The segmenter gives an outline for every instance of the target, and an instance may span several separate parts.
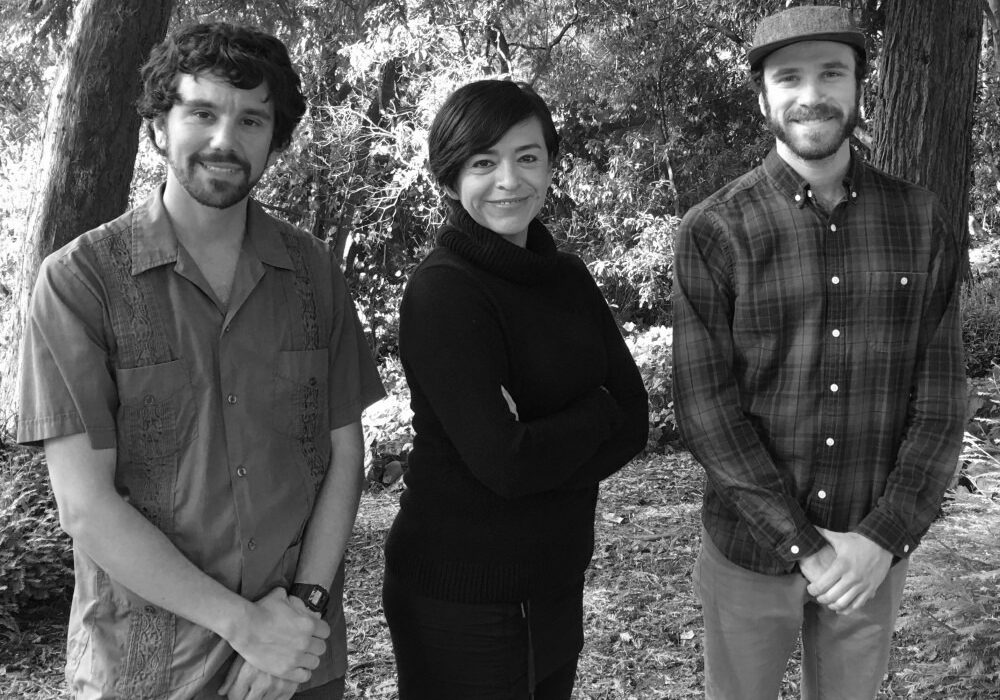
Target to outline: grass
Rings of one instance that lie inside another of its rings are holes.
[[[585,603],[586,644],[579,668],[575,698],[582,700],[640,700],[702,697],[701,612],[692,590],[690,572],[699,546],[701,470],[686,451],[647,455],[604,483],[597,511],[597,545],[587,580]],[[990,455],[985,453],[966,470],[973,475],[970,488],[959,486],[913,559],[888,674],[879,699],[916,698],[923,700],[973,700],[1000,697],[997,672],[1000,649],[1000,598],[997,581],[1000,570],[1000,473]],[[391,700],[396,697],[392,651],[380,604],[383,538],[396,512],[399,492],[397,488],[364,495],[348,555],[348,581],[345,604],[349,635],[348,698]],[[63,697],[61,672],[66,606],[50,606],[29,611],[19,620],[20,633],[0,633],[0,699],[44,700]],[[797,698],[797,669],[791,661],[781,698]]]

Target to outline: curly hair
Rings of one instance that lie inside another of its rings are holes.
[[[144,118],[152,144],[162,153],[154,138],[153,123],[169,111],[180,99],[177,90],[180,75],[206,72],[225,80],[235,88],[251,90],[266,82],[275,111],[274,129],[271,144],[271,151],[283,150],[290,142],[294,131],[306,109],[306,102],[301,90],[301,81],[293,67],[285,45],[273,36],[254,29],[223,22],[190,25],[180,28],[153,49],[148,60],[141,69],[143,91],[137,102],[137,111]]]
[[[523,121],[535,117],[540,121],[550,165],[558,154],[559,138],[549,109],[543,99],[527,84],[504,80],[480,80],[461,86],[449,96],[434,118],[428,136],[428,165],[433,176],[442,186],[454,188],[463,165],[470,156],[483,152],[499,141],[510,128]]]

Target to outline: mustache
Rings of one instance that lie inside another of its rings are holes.
[[[795,121],[804,121],[831,118],[844,118],[844,111],[833,105],[821,104],[812,107],[804,106],[790,109],[786,114],[787,119]]]

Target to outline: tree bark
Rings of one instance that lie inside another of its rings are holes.
[[[18,310],[0,373],[0,412],[7,416],[16,411],[16,371],[21,335],[38,266],[45,256],[82,233],[120,215],[126,207],[138,144],[140,120],[134,106],[140,88],[139,69],[153,45],[164,37],[174,0],[83,0],[78,4],[60,70],[50,94],[42,145],[16,287]]]
[[[928,188],[937,194],[943,205],[953,232],[965,252],[968,242],[968,195],[971,184],[972,140],[975,95],[984,14],[981,0],[887,0],[884,42],[880,58],[880,76],[873,120],[874,164],[887,172]]]

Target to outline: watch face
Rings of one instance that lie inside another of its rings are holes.
[[[321,591],[317,589],[313,589],[309,594],[308,600],[310,604],[317,607],[321,605],[323,596]]]

